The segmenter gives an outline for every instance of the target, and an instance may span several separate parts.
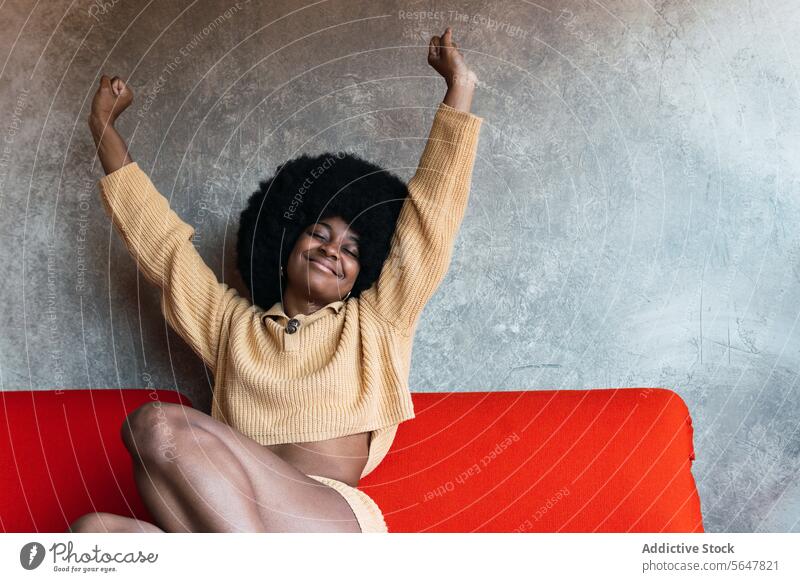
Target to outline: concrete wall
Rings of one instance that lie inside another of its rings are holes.
[[[693,414],[697,457],[694,467],[708,531],[800,531],[800,390],[797,385],[799,363],[800,239],[798,76],[800,5],[790,0],[538,2],[322,2],[305,9],[301,2],[163,2],[31,2],[7,0],[0,10],[0,137],[6,150],[0,159],[0,246],[3,262],[0,352],[0,389],[142,386],[177,387],[207,411],[212,378],[159,314],[158,292],[140,277],[100,205],[96,183],[102,174],[85,121],[100,73],[124,76],[136,90],[136,100],[119,124],[136,158],[183,218],[197,228],[199,250],[221,279],[244,290],[232,264],[238,211],[259,180],[290,156],[339,148],[356,150],[410,178],[445,84],[426,63],[426,41],[452,24],[457,41],[480,78],[473,111],[485,118],[469,207],[447,279],[427,308],[415,342],[411,386],[418,391],[656,386],[672,388],[684,398]]]

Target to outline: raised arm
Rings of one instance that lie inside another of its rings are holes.
[[[93,99],[88,122],[97,150],[97,152],[106,174],[110,174],[123,166],[132,162],[126,143],[115,129],[114,124],[118,116],[133,102],[133,94],[130,88],[118,76],[111,79],[106,75],[102,75],[98,89]]]
[[[466,67],[448,28],[442,37],[432,37],[427,61],[444,77],[448,87],[444,100],[439,104],[417,171],[408,184],[409,195],[400,212],[389,255],[375,284],[361,294],[361,300],[400,333],[411,334],[423,309],[444,278],[450,265],[453,246],[467,206],[480,129],[483,119],[469,112],[475,84],[475,74]]]
[[[99,181],[102,202],[114,225],[145,278],[162,289],[161,308],[166,320],[211,369],[215,369],[222,314],[226,305],[239,293],[218,281],[209,267],[205,264],[192,243],[194,228],[180,219],[155,187],[146,173],[130,157],[125,142],[114,127],[115,118],[133,101],[131,91],[120,79],[103,76],[93,104],[89,124],[98,149],[98,153],[107,175]]]

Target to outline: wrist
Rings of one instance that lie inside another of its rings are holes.
[[[477,78],[474,72],[466,68],[465,70],[456,72],[446,78],[445,78],[448,89],[456,87],[462,88],[469,90],[474,90]]]
[[[114,128],[113,123],[95,116],[90,114],[88,121],[89,126],[92,133],[95,139],[100,139],[100,138],[104,131],[108,132],[107,131]]]
[[[455,109],[467,112],[471,111],[471,106],[473,94],[472,90],[465,90],[460,87],[452,87],[447,90],[443,99],[443,103]]]

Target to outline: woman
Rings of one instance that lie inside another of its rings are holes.
[[[415,417],[408,385],[412,340],[423,308],[447,272],[455,238],[465,211],[482,118],[469,113],[476,77],[463,60],[449,29],[429,42],[428,63],[445,78],[448,89],[437,110],[419,167],[407,186],[387,172],[354,156],[300,157],[260,187],[242,214],[237,250],[239,267],[253,297],[252,303],[218,281],[191,244],[194,228],[180,220],[135,161],[112,124],[133,98],[122,79],[102,76],[89,121],[106,175],[100,182],[103,204],[146,279],[163,288],[162,309],[168,321],[212,370],[215,378],[211,416],[184,406],[152,402],[133,411],[122,426],[122,438],[132,457],[137,487],[156,524],[105,513],[86,514],[71,524],[70,531],[161,532],[387,532],[381,509],[358,487],[359,479],[375,469],[389,450],[399,423]]]

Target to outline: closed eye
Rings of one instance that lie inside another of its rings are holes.
[[[311,235],[311,236],[319,239],[324,241],[327,240],[324,236],[322,236],[315,232],[313,232],[309,234]],[[345,247],[345,251],[355,258],[358,258],[358,254],[351,250]]]

